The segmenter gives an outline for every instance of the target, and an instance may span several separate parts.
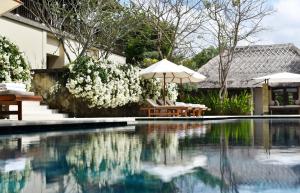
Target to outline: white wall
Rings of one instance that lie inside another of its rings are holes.
[[[8,19],[4,17],[0,17],[0,35],[8,38],[12,42],[16,44],[25,55],[27,60],[30,64],[33,69],[46,69],[46,54],[45,49],[47,34],[46,32],[40,29],[34,28],[30,26],[22,24],[22,23]]]
[[[13,16],[10,17],[21,19],[21,21],[17,21],[13,19],[1,16],[0,19],[0,35],[7,37],[10,41],[14,43],[19,47],[21,52],[24,52],[26,60],[27,60],[31,67],[31,69],[47,69],[47,54],[48,56],[48,62],[49,68],[60,68],[69,63],[69,61],[62,47],[52,34],[50,34],[46,31],[35,26],[40,26],[40,24],[36,24],[32,25],[23,23],[27,20],[21,17]],[[114,54],[110,54],[108,59],[113,62],[124,64],[126,63],[126,58],[122,56]],[[70,56],[72,61],[77,57],[66,45],[66,49]],[[71,40],[67,42],[70,42],[73,48],[79,47],[78,42]],[[93,52],[97,54],[97,49]],[[31,24],[36,22],[30,21]]]
[[[113,62],[114,62],[121,64],[126,64],[126,57],[114,54],[110,54],[108,57],[108,61],[109,60]]]

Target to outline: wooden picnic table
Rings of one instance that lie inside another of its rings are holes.
[[[7,94],[5,95],[0,95],[0,104],[1,106],[4,105],[7,107],[5,111],[4,109],[0,108],[0,115],[6,115],[17,114],[18,116],[18,120],[22,120],[22,102],[25,101],[42,101],[42,97],[40,96],[23,95]],[[9,111],[9,106],[11,105],[17,105],[18,107],[17,111]]]

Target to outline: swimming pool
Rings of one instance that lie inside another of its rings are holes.
[[[72,193],[76,192],[89,193],[101,192],[108,193],[158,193],[239,192],[243,193],[254,192],[266,193],[289,192],[300,192],[300,120],[296,119],[283,120],[279,119],[270,120],[266,119],[258,120],[234,120],[202,122],[175,121],[163,122],[142,122],[134,126],[123,127],[110,129],[97,129],[69,132],[53,132],[24,135],[13,135],[0,137],[0,193],[45,193]]]

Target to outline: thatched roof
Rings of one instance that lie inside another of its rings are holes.
[[[274,45],[261,45],[242,47],[237,47],[235,56],[234,56],[228,76],[228,88],[247,88],[258,87],[262,84],[256,84],[259,82],[250,79],[274,73],[285,72],[300,73],[300,51],[297,47],[292,44],[276,44]],[[219,88],[218,77],[218,66],[219,56],[217,56],[209,61],[209,62],[199,69],[199,72],[207,77],[206,81],[199,83],[200,88]]]

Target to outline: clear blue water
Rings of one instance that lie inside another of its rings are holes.
[[[133,126],[115,129],[97,130],[89,130],[70,132],[43,133],[26,135],[0,136],[0,193],[125,193],[198,193],[202,192],[213,193],[223,192],[244,193],[256,192],[263,193],[289,193],[300,192],[300,120],[291,119],[289,120],[244,120],[201,122],[168,122],[144,123]]]

